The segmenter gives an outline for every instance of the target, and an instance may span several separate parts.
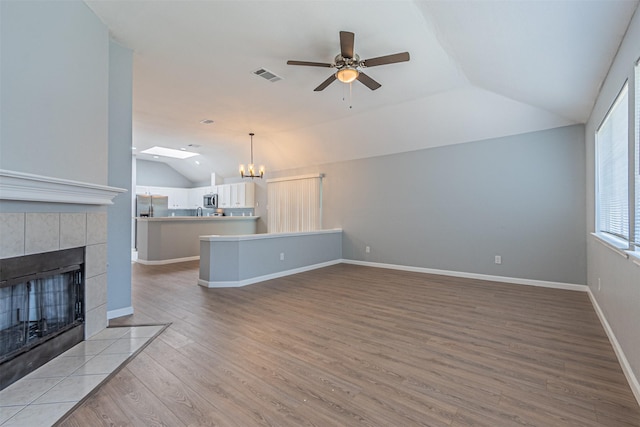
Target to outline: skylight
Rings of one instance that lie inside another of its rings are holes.
[[[184,159],[199,155],[199,153],[184,151],[162,147],[156,146],[142,151],[139,153],[155,155],[180,159]]]

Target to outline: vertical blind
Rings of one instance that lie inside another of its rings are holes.
[[[269,181],[267,185],[267,193],[269,214],[268,215],[268,232],[272,233],[293,232],[312,231],[321,229],[322,199],[322,180],[320,175],[287,178]]]
[[[629,240],[629,216],[628,153],[629,149],[628,102],[628,87],[626,84],[596,133],[597,154],[597,197],[598,231],[608,233]]]

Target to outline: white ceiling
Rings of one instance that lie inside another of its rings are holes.
[[[191,159],[166,161],[193,182],[207,180],[211,171],[225,177],[237,176],[238,164],[249,162],[249,132],[254,132],[254,159],[269,171],[367,157],[508,135],[586,122],[599,89],[639,0],[557,0],[361,1],[295,0],[281,1],[161,0],[86,0],[87,5],[109,26],[113,39],[134,51],[133,143],[138,152],[155,144],[173,148],[186,147],[203,155]],[[355,32],[355,51],[364,59],[408,50],[411,61],[367,69],[367,74],[383,85],[374,92],[356,81],[351,87],[337,81],[320,93],[312,90],[331,75],[332,69],[285,65],[289,59],[330,63],[338,52],[340,30]],[[251,74],[262,66],[284,79],[273,83]],[[204,118],[216,121],[211,126],[198,123]]]

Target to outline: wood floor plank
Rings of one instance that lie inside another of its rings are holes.
[[[130,421],[131,425],[148,426],[173,426],[178,427],[187,425],[179,420],[161,401],[154,393],[137,380],[133,374],[125,367],[116,374],[109,382],[110,387],[105,387],[106,394],[117,403],[121,410],[126,413]]]
[[[123,412],[115,401],[105,392],[93,394],[83,405],[83,410],[75,412],[74,416],[67,419],[57,424],[60,427],[80,427],[106,425],[113,426],[128,426],[133,424],[127,415]],[[110,385],[105,385],[104,389]]]
[[[150,345],[153,358],[175,375],[190,385],[193,390],[199,393],[228,416],[233,415],[234,419],[241,425],[271,425],[268,421],[271,415],[268,411],[272,409],[280,414],[282,418],[281,424],[289,424],[288,418],[292,418],[296,422],[291,425],[305,425],[304,420],[298,420],[289,408],[300,403],[296,400],[292,401],[278,394],[277,399],[288,400],[287,404],[283,404],[278,401],[270,401],[265,403],[264,398],[256,396],[246,390],[244,385],[228,379],[228,368],[220,365],[225,361],[215,360],[210,353],[204,352],[195,353],[188,350],[195,347],[199,347],[197,343],[180,349],[180,351],[174,349],[159,339]]]
[[[171,412],[187,425],[211,426],[222,425],[228,425],[231,421],[223,412],[209,401],[204,399],[201,394],[195,392],[147,354],[141,354],[126,366],[133,375],[156,395]],[[154,372],[154,375],[148,375],[148,372]]]
[[[111,322],[118,325],[172,323],[168,328],[148,346],[118,376],[110,380],[64,422],[68,425],[123,425],[151,425],[164,422],[171,425],[372,426],[608,426],[640,427],[640,409],[625,379],[607,337],[586,293],[341,264],[240,288],[208,289],[197,286],[198,262],[158,266],[133,265],[133,302],[136,314]]]

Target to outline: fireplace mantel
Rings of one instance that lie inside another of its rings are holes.
[[[113,205],[115,197],[127,191],[125,189],[15,171],[0,169],[0,236],[0,264],[6,259],[33,255],[75,248],[82,248],[84,255],[84,330],[78,333],[86,339],[105,329],[108,323],[107,305],[108,225],[109,205]]]
[[[99,185],[63,179],[43,176],[8,170],[0,170],[0,200],[7,200],[52,203],[65,203],[89,205],[113,205],[112,199],[119,194],[128,191],[125,189]]]

